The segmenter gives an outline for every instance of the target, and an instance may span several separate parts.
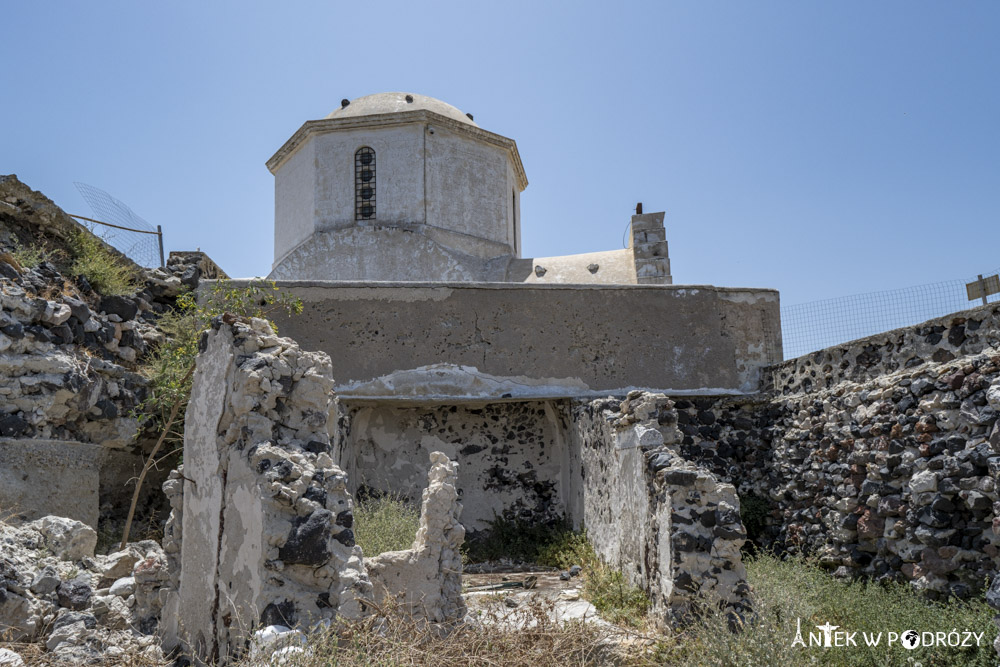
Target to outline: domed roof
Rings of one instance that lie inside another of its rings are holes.
[[[389,92],[364,96],[351,101],[349,105],[335,110],[328,115],[326,119],[332,119],[401,112],[422,109],[427,110],[470,125],[479,126],[457,108],[438,99],[417,94],[398,92]]]

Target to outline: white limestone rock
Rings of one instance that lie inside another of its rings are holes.
[[[93,557],[97,541],[97,534],[95,530],[82,522],[67,518],[52,516],[48,516],[28,524],[44,536],[46,545],[57,557],[65,560],[76,561],[86,557]]]
[[[0,667],[24,667],[25,663],[20,655],[12,650],[5,648],[0,648]]]
[[[135,592],[136,586],[136,582],[135,577],[126,577],[116,580],[109,590],[109,594],[113,596],[123,597],[127,597]]]

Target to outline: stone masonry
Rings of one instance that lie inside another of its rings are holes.
[[[420,523],[412,547],[407,550],[383,553],[365,560],[377,602],[383,603],[388,600],[394,601],[415,617],[437,622],[461,620],[465,616],[466,606],[462,596],[462,556],[460,551],[465,535],[465,529],[459,521],[462,510],[457,488],[458,478],[457,465],[441,452],[432,452],[427,488],[423,491]]]
[[[1000,437],[997,424],[1000,393],[1000,306],[993,305],[849,343],[785,362],[772,370],[774,393],[752,398],[677,399],[682,454],[736,485],[742,497],[755,505],[754,541],[786,552],[815,554],[837,575],[906,580],[933,597],[972,595],[1000,569],[997,475],[1000,470]]]
[[[183,471],[171,476],[166,489],[176,510],[164,541],[172,570],[164,611],[165,648],[181,647],[184,652],[206,662],[225,662],[244,653],[249,634],[258,626],[305,626],[338,616],[359,618],[371,590],[353,534],[352,502],[346,488],[346,477],[329,456],[332,381],[329,358],[323,353],[303,353],[290,339],[278,338],[265,320],[240,321],[218,318],[202,341],[185,428],[185,462]]]
[[[623,402],[611,399],[578,405],[574,410],[574,423],[581,450],[584,493],[583,521],[597,554],[651,596],[653,623],[663,624],[682,620],[696,598],[720,602],[737,614],[745,610],[748,588],[740,551],[746,536],[740,517],[740,501],[733,486],[720,480],[711,470],[685,459],[679,452],[680,438],[673,401],[663,395],[634,392]]]

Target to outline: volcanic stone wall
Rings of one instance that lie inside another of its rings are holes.
[[[589,539],[602,559],[623,572],[631,583],[644,589],[650,596],[654,621],[664,624],[683,616],[696,596],[720,601],[737,613],[743,610],[748,589],[740,551],[746,536],[740,518],[740,502],[733,485],[723,482],[705,467],[684,459],[678,448],[681,435],[676,427],[677,415],[672,401],[663,395],[634,392],[624,401],[608,399],[573,406],[574,446],[581,450],[581,514]]]
[[[90,234],[41,193],[32,190],[12,176],[0,176],[0,507],[8,520],[32,520],[51,514],[74,518],[95,528],[121,521],[132,492],[128,479],[134,478],[158,433],[141,432],[136,414],[147,394],[147,380],[138,373],[139,366],[165,337],[156,325],[161,316],[174,307],[176,297],[185,289],[196,287],[200,279],[225,277],[203,253],[172,253],[166,269],[143,270],[135,265],[137,289],[130,295],[103,295],[96,292],[84,277],[74,275],[65,258],[71,256],[74,234]],[[143,493],[139,511],[158,506],[160,501],[154,494]],[[26,266],[17,260],[30,251],[38,253],[36,266]],[[152,469],[153,481],[161,481],[162,474]]]
[[[678,400],[675,405],[681,436],[680,452],[736,485],[743,500],[744,521],[754,541],[787,552],[815,554],[838,575],[862,575],[906,581],[936,597],[951,593],[964,596],[979,588],[1000,569],[997,475],[1000,471],[1000,435],[997,424],[1000,391],[1000,306],[990,306],[872,337],[791,360],[772,369],[773,392],[758,400],[702,398]]]

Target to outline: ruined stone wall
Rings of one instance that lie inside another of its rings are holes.
[[[573,412],[574,442],[581,449],[582,519],[589,538],[599,556],[650,595],[654,620],[665,624],[685,612],[696,596],[722,601],[738,613],[743,611],[748,591],[740,550],[745,538],[739,512],[740,502],[733,485],[722,482],[710,471],[685,459],[679,454],[675,412],[672,401],[661,394],[632,393],[624,402],[613,399],[575,404]]]
[[[367,490],[399,494],[417,506],[427,479],[429,455],[438,450],[460,464],[458,486],[464,504],[463,521],[470,532],[485,529],[496,516],[539,522],[553,522],[568,512],[570,454],[567,442],[568,404],[564,401],[534,401],[460,405],[405,406],[389,404],[357,404],[343,400],[339,401],[335,459],[351,479],[351,491]]]
[[[440,452],[431,452],[427,487],[422,491],[420,523],[411,548],[406,550],[385,552],[364,560],[372,584],[374,598],[381,604],[392,601],[414,617],[436,622],[463,620],[467,610],[462,594],[462,558],[461,549],[466,533],[465,528],[460,521],[463,507],[458,498],[459,465]]]
[[[185,457],[183,473],[174,474],[164,487],[174,508],[163,543],[172,575],[163,616],[166,649],[180,645],[185,652],[213,664],[240,655],[251,632],[260,625],[306,626],[339,615],[358,617],[371,590],[353,534],[353,512],[346,477],[329,456],[333,380],[327,355],[303,352],[289,339],[276,337],[266,320],[237,321],[217,319],[203,340],[185,424]]]
[[[950,593],[968,595],[1000,569],[997,475],[1000,470],[1000,436],[997,432],[997,411],[1000,406],[1000,383],[1000,306],[990,306],[832,348],[784,363],[774,369],[775,394],[754,400],[705,398],[677,400],[682,453],[736,484],[744,501],[753,504],[752,532],[756,541],[790,552],[814,554],[839,575],[862,575],[906,581],[936,597]]]

